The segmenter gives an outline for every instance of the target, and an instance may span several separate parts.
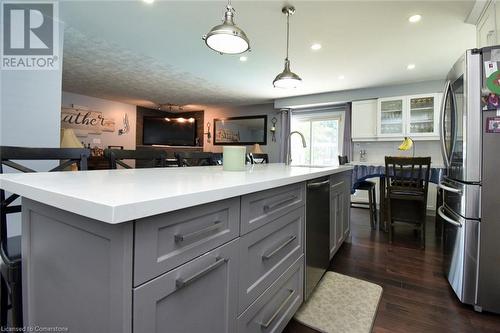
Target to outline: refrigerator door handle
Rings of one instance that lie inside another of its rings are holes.
[[[444,220],[449,223],[453,225],[461,228],[462,226],[462,224],[461,223],[456,221],[445,215],[444,210],[444,206],[440,206],[437,211],[439,216]]]
[[[459,189],[444,185],[443,183],[439,183],[438,187],[446,191],[458,194],[462,194],[464,192],[460,189]]]
[[[451,82],[450,80],[447,80],[445,84],[443,96],[441,103],[440,116],[440,134],[441,150],[444,163],[446,168],[449,168],[450,164],[449,161],[449,157],[447,154],[445,140],[445,114],[446,102],[450,88]],[[452,98],[452,95],[450,95],[450,98]]]

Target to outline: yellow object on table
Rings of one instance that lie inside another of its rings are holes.
[[[413,148],[413,158],[415,155],[415,147],[413,139],[412,139],[409,137],[405,137],[403,141],[398,148],[398,150],[405,151],[407,151]]]

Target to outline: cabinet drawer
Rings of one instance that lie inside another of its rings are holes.
[[[134,279],[134,286],[137,286],[186,262],[237,237],[239,233],[239,197],[230,199],[142,219],[135,223]]]
[[[300,207],[285,215],[280,217],[264,226],[240,238],[240,261],[245,264],[240,266],[239,283],[239,313],[241,313],[299,258],[303,253],[304,207]]]
[[[303,256],[301,256],[290,268],[246,310],[242,315],[238,317],[238,333],[261,333],[282,332],[282,331],[303,302],[303,283],[304,267]]]
[[[133,325],[135,333],[160,332],[190,333],[194,332],[215,333],[232,333],[236,331],[237,315],[237,300],[238,248],[239,240],[235,240],[192,261],[134,289],[133,294]]]
[[[293,209],[297,208],[304,205],[305,191],[305,183],[299,183],[273,189],[246,195],[241,198],[241,235],[245,234],[260,227]]]
[[[346,186],[348,186],[350,191],[350,188],[352,180],[352,170],[347,170],[342,172],[331,175],[330,180],[331,187],[338,183],[342,182],[346,182]]]

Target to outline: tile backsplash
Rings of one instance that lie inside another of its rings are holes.
[[[410,157],[413,153],[412,149],[408,151],[402,151],[398,150],[398,147],[401,143],[401,141],[375,141],[371,142],[353,142],[352,160],[357,162],[361,161],[361,150],[366,152],[364,162],[368,162],[380,164],[384,164],[384,156],[406,156]],[[415,156],[431,156],[432,166],[441,166],[444,164],[442,159],[440,143],[439,141],[414,141],[415,152]]]

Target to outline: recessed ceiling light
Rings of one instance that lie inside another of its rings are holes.
[[[415,69],[416,65],[415,67],[415,64],[408,64],[407,67],[408,70],[411,70]]]
[[[341,80],[345,79],[345,76],[343,75],[341,75],[337,77],[339,78],[337,79]]]
[[[242,62],[246,62],[248,60],[247,56],[242,56],[238,59]]]
[[[322,47],[322,45],[318,43],[315,43],[311,45],[311,49],[314,50],[320,50]]]
[[[420,14],[416,14],[411,16],[408,18],[408,20],[410,23],[415,23],[420,21],[422,17]]]
[[[142,1],[148,4],[150,4],[154,3],[155,0],[144,0]]]

